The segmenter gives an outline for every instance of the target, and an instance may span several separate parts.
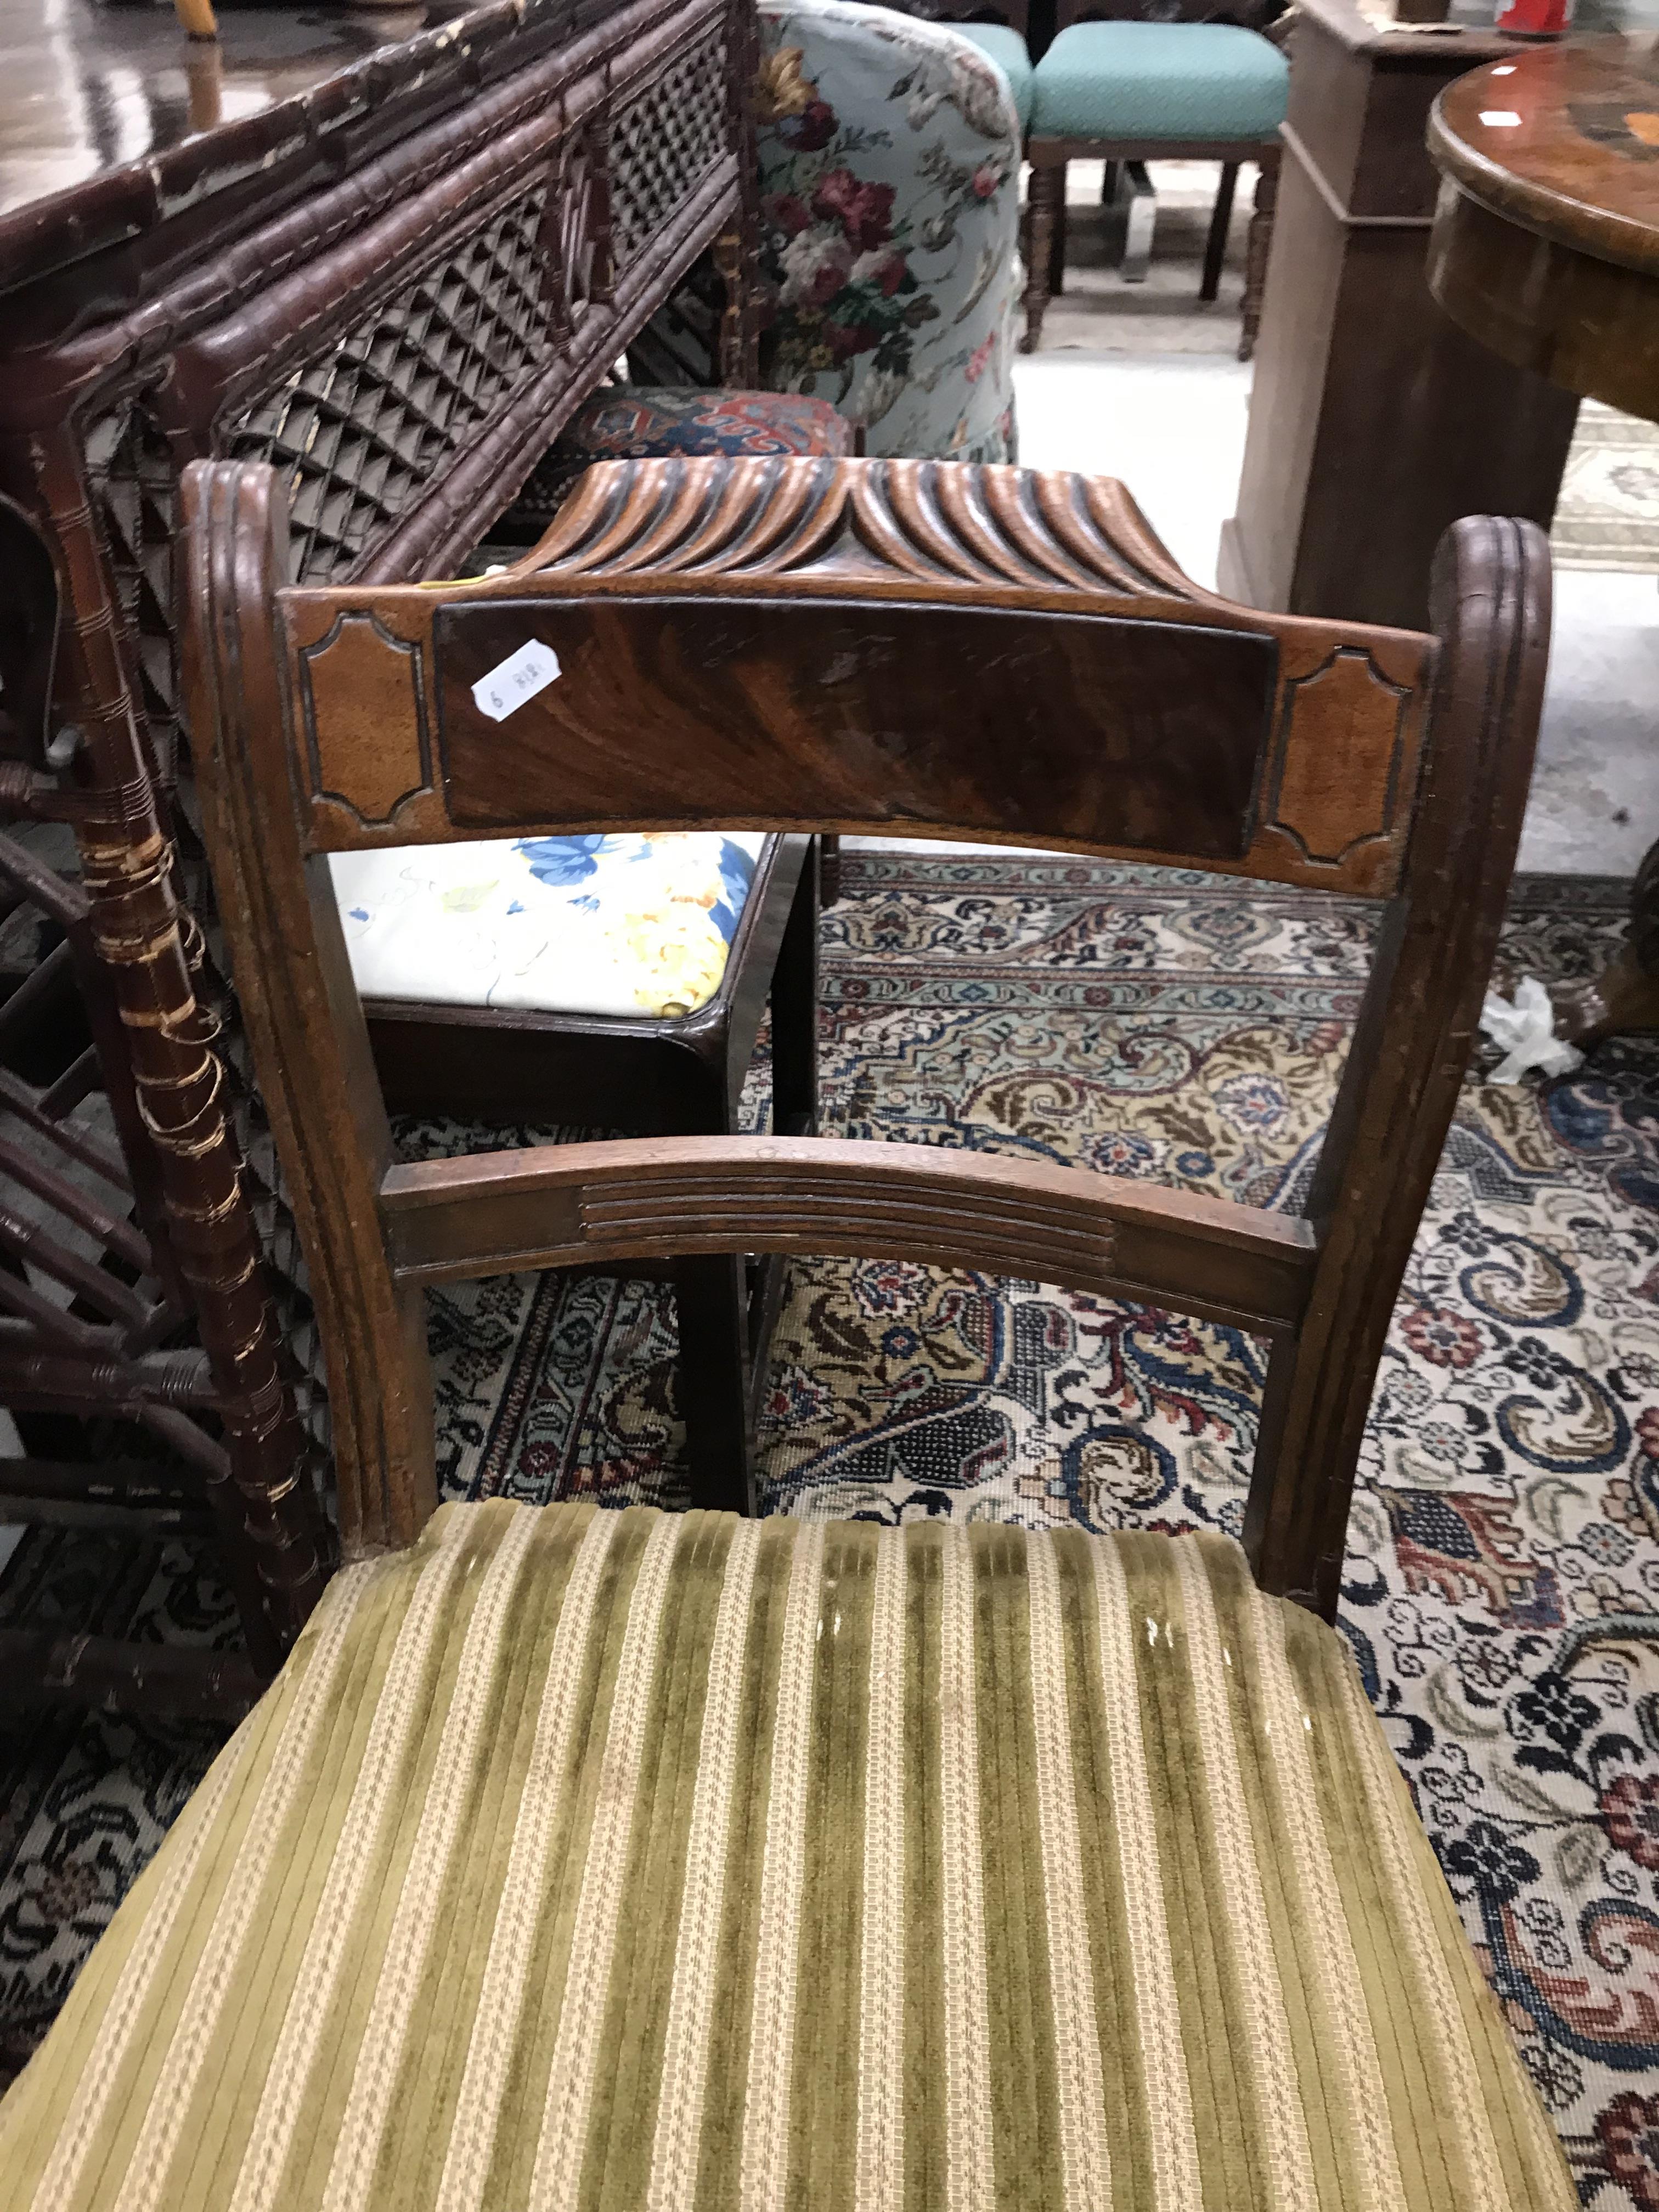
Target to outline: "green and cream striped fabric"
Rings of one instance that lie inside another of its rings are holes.
[[[1575,2196],[1341,1644],[1307,1613],[1257,1595],[1238,1550],[1220,1539],[1027,1534],[1000,1525],[876,1527],[495,1504],[446,1508],[412,1551],[338,1576],[278,1682],[228,1745],[94,1951],[55,2029],[0,2109],[0,2205],[7,2212],[1568,2212]]]

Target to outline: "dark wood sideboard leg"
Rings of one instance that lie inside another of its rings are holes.
[[[842,889],[842,841],[839,835],[825,833],[818,837],[820,903],[825,907],[839,901]]]
[[[1243,362],[1252,359],[1259,331],[1279,185],[1279,155],[1277,149],[1261,153],[1253,200],[1253,210],[1247,239],[1245,278],[1238,357]]]
[[[1199,297],[1205,302],[1215,301],[1224,259],[1239,166],[1237,162],[1224,162],[1221,167],[1218,191],[1207,235]]]
[[[750,390],[758,386],[759,280],[757,257],[740,230],[724,233],[714,243],[714,258],[725,292],[720,329],[718,362],[720,383],[728,389]]]
[[[1065,266],[1067,247],[1067,208],[1066,196],[1062,190],[1055,207],[1048,266],[1048,287],[1050,298],[1063,296],[1065,289]]]
[[[733,123],[740,198],[735,221],[714,240],[714,257],[726,291],[719,343],[718,374],[727,388],[754,389],[759,386],[759,343],[762,306],[760,266],[759,178],[753,95],[760,61],[757,18],[747,0],[732,0],[728,10],[726,68],[727,112]]]
[[[172,1249],[193,1297],[200,1340],[218,1389],[231,1477],[264,1596],[264,1619],[248,1622],[249,1657],[262,1674],[270,1674],[318,1601],[329,1571],[329,1540],[306,1476],[307,1439],[283,1368],[281,1340],[228,1113],[223,1072],[211,1044],[217,1025],[197,999],[177,902],[173,851],[161,820],[127,676],[117,602],[90,527],[88,497],[65,431],[36,441],[39,486],[62,557],[71,616],[64,638],[96,808],[76,825],[94,947],[112,979],[143,1116],[156,1151]]]

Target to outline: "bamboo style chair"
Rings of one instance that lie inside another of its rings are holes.
[[[136,1021],[118,986],[155,955],[155,914],[114,940],[90,890],[118,839],[96,848],[100,794],[58,775],[47,740],[61,616],[58,573],[36,526],[9,500],[0,499],[0,817],[63,832],[52,843],[0,833],[0,921],[40,948],[0,1008],[0,1395],[21,1449],[0,1454],[0,1525],[27,1532],[7,1568],[7,1602],[0,1617],[0,1673],[13,1701],[241,1719],[270,1681],[325,1582],[330,1542],[268,1316],[263,1280],[223,1204],[234,1174],[203,1136],[221,1073],[200,1017],[152,997]],[[212,1542],[240,1618],[242,1651],[168,1644],[125,1632],[160,1547],[179,1535]],[[158,1032],[185,1059],[164,1085],[185,1134],[170,1158],[142,1076],[153,1085]],[[62,871],[70,827],[94,842],[75,876]],[[73,1583],[80,1609],[65,1620],[46,1594]],[[108,1550],[80,1548],[86,1535],[124,1540]],[[64,1574],[63,1552],[80,1551],[79,1570]]]
[[[186,472],[189,692],[210,842],[260,1077],[295,1191],[329,1350],[347,1566],[93,1955],[46,2045],[0,2111],[0,2208],[948,2208],[1568,2212],[1577,2199],[1330,1615],[1359,1431],[1389,1310],[1463,1072],[1519,833],[1546,661],[1547,556],[1530,525],[1461,522],[1437,560],[1434,637],[1250,612],[1194,589],[1115,484],[1004,469],[860,461],[607,464],[592,471],[542,545],[505,575],[447,587],[289,589],[277,481],[257,466],[198,463]],[[1304,1220],[986,1154],[807,1139],[647,1139],[395,1165],[325,870],[327,851],[374,842],[710,822],[965,834],[1164,859],[1386,900],[1379,951]],[[508,1505],[432,1506],[431,1414],[419,1319],[423,1285],[500,1270],[755,1244],[970,1266],[1188,1308],[1273,1338],[1244,1551],[1225,1540]],[[561,671],[501,727],[477,711],[472,688],[534,638]],[[317,654],[347,624],[361,651]]]

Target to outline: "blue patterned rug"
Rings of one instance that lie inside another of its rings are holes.
[[[1470,1081],[1419,1238],[1378,1383],[1350,1540],[1342,1622],[1525,2056],[1566,2143],[1586,2203],[1659,2212],[1659,1048],[1615,1043],[1577,1077],[1543,1090]],[[1095,863],[849,855],[846,897],[825,921],[824,1119],[832,1128],[1080,1161],[1279,1206],[1294,1203],[1315,1157],[1369,956],[1370,909],[1215,879]],[[1243,1334],[1014,1283],[884,1263],[796,1265],[776,1337],[763,1450],[769,1505],[805,1514],[983,1516],[1042,1523],[1238,1526],[1263,1353]],[[513,1277],[434,1296],[445,1485],[449,1494],[681,1498],[672,1305],[661,1285]],[[1,1768],[0,2035],[19,2059],[43,2027],[84,1950],[200,1770],[210,1740],[94,1720]],[[1518,887],[1504,957],[1540,975],[1589,973],[1619,935],[1620,886],[1538,880]],[[149,1594],[161,1632],[211,1632],[212,1599],[173,1559]],[[410,1129],[410,1150],[472,1141],[454,1129]]]

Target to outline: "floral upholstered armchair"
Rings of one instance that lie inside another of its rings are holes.
[[[1020,278],[1018,243],[1021,129],[1006,78],[977,46],[953,29],[845,0],[761,0],[757,119],[762,198],[763,264],[769,317],[763,343],[763,380],[770,389],[825,398],[863,432],[871,455],[999,462],[1016,459],[1012,366]]]

